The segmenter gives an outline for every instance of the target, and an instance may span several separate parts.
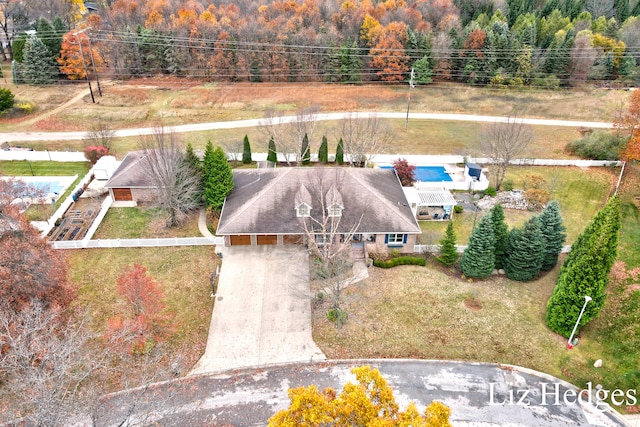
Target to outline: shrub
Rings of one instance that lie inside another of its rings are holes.
[[[615,135],[610,132],[599,130],[591,133],[582,138],[573,141],[566,145],[566,150],[570,153],[578,156],[584,158],[596,160],[619,160],[621,150],[625,147],[627,140],[625,137]]]
[[[492,196],[493,197],[497,195],[497,193],[496,189],[492,187],[488,187],[488,188],[484,190],[484,194],[488,196]]]
[[[344,310],[337,308],[339,309],[330,309],[327,313],[327,319],[332,322],[336,324],[339,327],[343,326],[346,322],[347,318],[347,314]]]
[[[504,180],[501,187],[502,187],[503,190],[508,191],[512,191],[514,188],[514,184],[513,180],[509,180],[511,179],[507,180]]]
[[[531,188],[524,192],[524,197],[530,209],[542,209],[549,202],[550,198],[550,194],[547,190],[535,188]]]
[[[85,157],[91,164],[95,164],[102,157],[108,155],[108,148],[101,146],[87,146],[84,151]]]
[[[454,208],[454,213],[458,213],[456,214],[462,213],[464,209],[463,206],[459,205],[455,205]]]
[[[0,88],[0,112],[3,112],[12,108],[14,104],[14,94],[8,89],[4,88]]]
[[[374,260],[373,263],[374,266],[382,268],[392,268],[399,265],[414,265],[425,266],[426,262],[424,258],[419,257],[407,256],[403,256],[401,257],[393,258],[386,261]]]

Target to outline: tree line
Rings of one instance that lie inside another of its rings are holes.
[[[59,17],[47,26],[44,18],[27,28],[38,30],[35,35],[19,34],[11,44],[13,59],[18,63],[33,61],[32,55],[45,55],[42,49],[25,51],[29,40],[37,37],[47,46],[50,61],[67,78],[77,78],[98,62],[96,70],[121,78],[161,73],[223,81],[276,82],[331,82],[346,83],[407,81],[413,68],[416,83],[426,84],[435,79],[482,85],[555,87],[580,84],[586,81],[621,80],[631,82],[640,79],[640,2],[631,0],[583,0],[559,1],[509,0],[505,1],[477,0],[355,1],[284,0],[251,2],[217,3],[194,0],[185,2],[117,0],[75,23],[77,29],[84,29],[95,49],[94,64],[86,54],[78,71],[79,48],[92,49],[73,39],[63,47],[61,42],[74,33],[61,33],[66,21]],[[70,70],[63,70],[69,63],[77,65]],[[37,82],[27,77],[26,83]],[[50,75],[60,77],[52,69]]]

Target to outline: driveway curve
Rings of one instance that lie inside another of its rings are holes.
[[[205,353],[191,373],[196,374],[271,364],[317,360],[324,360],[325,356],[312,340],[308,253],[296,246],[264,246],[235,246],[222,248],[223,259]]]
[[[584,395],[583,399],[564,398],[578,395],[579,390],[570,384],[545,374],[514,366],[479,363],[413,360],[336,360],[322,362],[291,364],[225,372],[215,375],[194,376],[109,395],[102,400],[95,426],[130,425],[133,421],[147,425],[178,426],[264,426],[273,414],[289,405],[287,390],[291,388],[314,384],[320,389],[331,387],[340,391],[347,381],[356,381],[349,368],[365,364],[378,368],[393,389],[397,402],[403,408],[412,400],[420,411],[433,400],[441,401],[452,409],[450,419],[455,427],[490,427],[625,426],[629,426],[619,414],[606,405],[596,405],[596,397]]]
[[[3,141],[16,142],[39,141],[80,140],[86,138],[86,132],[10,132],[0,134]],[[170,126],[166,126],[164,130],[179,133],[200,131],[254,127],[259,126],[264,123],[264,119],[249,119],[235,121],[215,122]],[[433,120],[479,122],[484,123],[503,122],[507,121],[508,117],[458,114],[421,113],[411,113],[408,118],[416,120]],[[612,128],[614,124],[603,122],[558,120],[527,118],[519,118],[523,123],[532,125],[551,126],[597,128]],[[401,119],[406,118],[406,113],[380,112],[341,112],[337,113],[329,113],[317,114],[315,120],[323,121],[339,120],[348,116],[363,118],[374,116],[382,118]],[[115,137],[126,137],[148,135],[154,133],[154,128],[117,129],[114,134]],[[279,123],[290,123],[299,119],[295,116],[286,116],[279,119]]]

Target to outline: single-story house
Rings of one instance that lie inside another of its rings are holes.
[[[156,199],[156,187],[146,171],[146,165],[144,161],[145,151],[134,151],[128,153],[108,180],[105,185],[114,201],[123,201],[150,202]]]
[[[329,229],[333,230],[333,235],[342,236],[353,234],[353,241],[364,243],[365,252],[384,252],[396,249],[402,253],[413,253],[416,237],[421,230],[409,205],[395,171],[390,169],[346,168],[293,168],[234,170],[234,188],[225,201],[221,214],[216,234],[224,237],[226,246],[245,245],[282,245],[303,243],[312,236],[318,241],[325,239]]]
[[[457,202],[449,190],[443,189],[437,189],[425,187],[421,187],[419,182],[410,187],[403,187],[404,191],[413,213],[418,220],[447,220],[451,218],[453,214],[453,209]]]

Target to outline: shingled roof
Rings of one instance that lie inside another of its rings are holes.
[[[289,168],[238,170],[234,171],[234,189],[226,199],[221,215],[217,231],[218,235],[249,234],[300,234],[304,232],[303,221],[310,219],[297,217],[295,208],[302,200],[311,206],[311,218],[321,218],[322,199],[333,187],[341,194],[332,196],[334,202],[339,199],[344,208],[340,220],[340,231],[346,232],[362,218],[357,231],[365,234],[397,233],[420,234],[420,228],[409,206],[397,176],[392,169],[334,168],[306,168]]]
[[[134,151],[128,153],[105,185],[106,188],[154,188],[155,186],[153,182],[145,170],[146,165],[143,161],[145,155],[144,151]]]

